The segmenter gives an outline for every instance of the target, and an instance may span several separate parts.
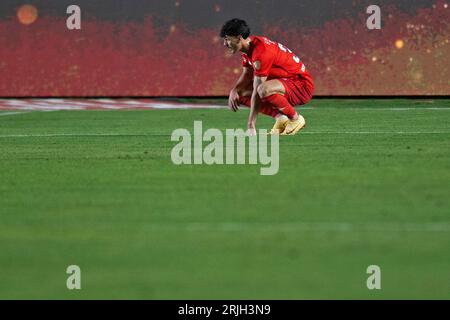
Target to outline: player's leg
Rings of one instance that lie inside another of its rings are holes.
[[[314,90],[312,79],[300,77],[287,78],[280,79],[286,89],[286,97],[292,105],[304,105],[308,103],[312,99],[312,95]],[[293,124],[291,128],[287,127],[284,134],[296,134],[300,130],[306,126],[304,119],[300,114],[299,117],[299,121],[304,123],[302,124],[304,125],[295,127],[291,132],[291,129],[297,125]]]
[[[289,119],[274,106],[270,102],[266,101],[261,101],[260,108],[259,112],[270,116],[276,120],[276,121],[270,133],[280,133],[284,131],[287,123]],[[250,107],[251,103],[251,96],[253,92],[253,86],[251,83],[248,87],[244,88],[239,88],[238,91],[240,98],[239,102],[243,105]]]
[[[245,87],[238,88],[239,99],[239,103],[242,105],[249,107],[251,106],[251,96],[253,92],[253,86],[251,83],[249,86]],[[267,103],[261,102],[259,112],[267,115],[270,116],[275,119],[280,116],[280,112],[269,103]]]
[[[267,115],[275,119],[281,115],[279,111],[271,105],[267,103],[261,103],[260,105],[259,112],[263,114]],[[239,101],[240,104],[249,107],[251,106],[251,96],[240,96]]]
[[[277,79],[273,79],[265,82],[258,87],[258,94],[263,101],[271,104],[287,117],[283,122],[278,124],[276,123],[271,133],[291,134],[295,134],[305,126],[305,121],[303,117],[297,113],[293,105],[287,98],[290,88],[285,86],[283,82]]]

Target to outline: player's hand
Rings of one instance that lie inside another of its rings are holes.
[[[248,124],[247,135],[250,136],[256,136],[257,132],[256,133],[256,128],[254,123],[250,123]]]
[[[228,104],[230,109],[231,110],[235,112],[239,110],[239,95],[236,90],[233,89],[230,93],[229,98]]]
[[[257,135],[256,130],[255,128],[249,128],[247,131],[247,135],[250,136],[255,136]]]

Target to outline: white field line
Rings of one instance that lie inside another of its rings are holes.
[[[0,138],[17,138],[40,137],[129,137],[162,136],[171,136],[167,133],[156,133],[152,134],[136,133],[137,134],[126,133],[120,134],[122,133],[58,133],[54,134],[10,134],[0,135]],[[340,134],[363,135],[392,134],[397,135],[407,135],[430,134],[450,134],[450,131],[440,131],[422,132],[418,131],[414,132],[398,131],[397,132],[383,131],[378,132],[376,131],[337,131],[333,132],[323,131],[319,131],[315,132],[302,132],[301,135],[308,134]]]
[[[389,222],[381,223],[371,223],[327,222],[294,222],[272,223],[233,222],[227,222],[209,223],[197,222],[195,223],[178,223],[168,224],[156,223],[151,225],[151,228],[162,230],[181,230],[197,232],[200,231],[211,231],[234,232],[253,231],[262,232],[277,231],[284,232],[313,231],[342,232],[450,232],[450,222],[398,223]]]
[[[4,109],[35,110],[43,111],[48,110],[56,111],[57,110],[83,110],[88,109],[103,110],[142,109],[158,109],[162,110],[185,109],[226,109],[227,105],[221,105],[197,103],[175,102],[167,101],[151,100],[114,99],[102,98],[104,99],[55,99],[0,99],[0,109]],[[336,110],[375,111],[403,111],[420,110],[439,111],[450,110],[450,107],[422,107],[418,106],[414,107],[359,107],[345,106],[339,107],[331,106],[315,107],[309,105],[307,106],[298,108],[299,111],[305,110],[325,110],[329,109]],[[248,109],[242,106],[241,109]]]
[[[0,112],[0,116],[4,116],[15,115],[28,113],[30,112],[24,111],[21,111],[17,112]]]
[[[39,102],[31,104],[22,103],[18,104],[11,104],[6,110],[12,110],[47,111],[69,111],[88,110],[91,108],[96,111],[99,110],[126,110],[130,109],[137,110],[197,110],[220,109],[226,109],[229,107],[222,105],[204,105],[184,104],[174,105],[159,103],[137,103],[130,101],[125,101],[121,104],[117,103],[103,104],[101,105],[75,101],[69,101],[63,105],[59,105],[43,102]],[[428,108],[423,108],[419,107],[415,108],[369,108],[361,107],[357,108],[337,107],[300,107],[296,110],[300,112],[308,110],[318,111],[325,110],[338,110],[361,111],[391,111],[395,112],[400,111],[450,111],[450,108],[444,107]],[[241,106],[240,109],[245,110],[249,108]],[[126,105],[130,105],[129,109]],[[0,110],[2,110],[1,105]]]
[[[124,102],[123,105],[93,105],[81,102],[70,102],[63,106],[59,106],[43,103],[35,103],[34,105],[12,106],[13,110],[48,111],[70,111],[87,110],[91,109],[92,111],[111,110],[126,110],[130,109],[135,110],[208,110],[227,109],[228,107],[220,105],[204,105],[200,106],[190,105],[182,105],[172,106],[160,104],[135,104],[128,102]],[[300,112],[305,111],[338,110],[361,111],[391,111],[395,112],[400,111],[450,111],[450,108],[337,108],[331,107],[323,108],[301,107],[297,110]],[[124,105],[130,105],[130,108],[125,107]],[[244,110],[249,108],[239,107]],[[10,108],[3,110],[12,110]]]

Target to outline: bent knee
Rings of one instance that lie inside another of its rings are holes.
[[[257,92],[260,98],[264,98],[273,94],[269,86],[264,83],[262,84],[260,84],[257,89]]]

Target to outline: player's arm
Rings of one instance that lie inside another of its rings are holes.
[[[248,121],[248,135],[256,135],[256,120],[260,106],[260,98],[258,92],[258,88],[266,81],[273,64],[276,56],[276,52],[267,47],[263,46],[257,46],[254,50],[252,59],[253,57],[252,65],[254,69],[253,92],[252,92],[250,113]]]
[[[251,105],[249,117],[248,122],[248,132],[251,136],[256,134],[256,119],[259,111],[260,103],[260,99],[258,93],[257,88],[267,80],[267,77],[265,77],[255,76],[253,82],[253,90],[251,100]]]
[[[228,104],[231,110],[235,112],[238,110],[239,102],[239,98],[243,91],[251,85],[253,77],[253,69],[247,67],[243,67],[243,70],[238,80],[235,85],[230,92]]]

